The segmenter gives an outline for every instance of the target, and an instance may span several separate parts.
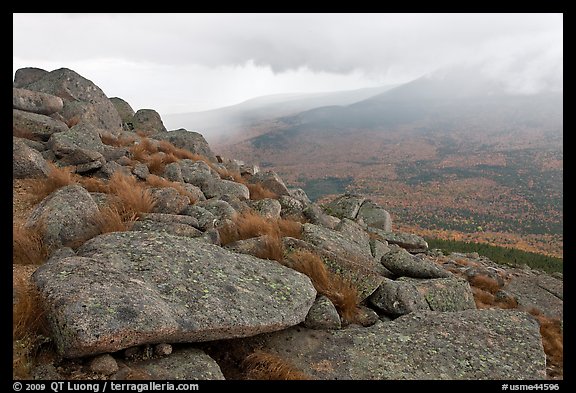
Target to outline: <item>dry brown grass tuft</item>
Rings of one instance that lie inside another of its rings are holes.
[[[39,294],[30,282],[30,276],[25,274],[13,274],[13,280],[14,290],[16,294],[17,301],[13,304],[13,379],[29,379],[30,375],[30,368],[39,348],[45,341],[48,332],[47,323]]]
[[[513,309],[518,308],[518,302],[513,298],[511,297],[507,297],[503,299],[497,299],[495,300],[495,304],[498,308],[505,309]]]
[[[130,230],[133,224],[138,219],[135,212],[123,210],[119,210],[117,206],[107,206],[100,208],[99,213],[94,216],[91,220],[98,230],[100,234],[115,232],[126,231]]]
[[[133,145],[129,148],[130,154],[131,152],[131,158],[142,163],[146,163],[149,157],[149,153],[146,148],[142,143],[141,143]]]
[[[495,306],[495,296],[491,293],[479,288],[473,286],[471,287],[473,294],[477,309],[484,309],[491,308]]]
[[[28,265],[40,265],[46,261],[51,251],[48,246],[44,243],[42,234],[43,232],[40,226],[28,227],[25,226],[25,221],[21,219],[14,219],[13,224],[13,264]]]
[[[496,280],[485,275],[479,274],[468,279],[470,285],[475,287],[486,291],[493,294],[500,290],[500,286]]]
[[[265,218],[252,211],[249,210],[237,215],[232,224],[223,226],[219,231],[220,233],[222,244],[225,245],[232,242],[266,235],[272,237],[280,238],[280,233],[278,227],[274,221],[265,219]]]
[[[118,137],[108,133],[100,134],[100,138],[103,144],[117,147],[122,146]]]
[[[161,175],[163,174],[166,163],[164,159],[164,154],[160,153],[155,153],[147,157],[146,164],[150,173],[156,175]]]
[[[284,237],[301,238],[303,227],[301,223],[297,221],[290,219],[282,218],[277,221],[281,236]]]
[[[34,203],[37,203],[56,190],[62,187],[76,183],[76,179],[72,167],[58,167],[51,162],[48,162],[49,172],[48,177],[41,179],[36,179],[31,183],[31,194],[33,195]]]
[[[77,176],[77,180],[87,191],[92,192],[109,193],[110,191],[108,184],[104,180],[92,177]]]
[[[151,174],[146,180],[146,183],[151,187],[159,187],[157,188],[171,187],[177,190],[180,195],[186,196],[191,200],[190,204],[193,204],[197,202],[196,196],[190,192],[185,188],[184,188],[182,184],[178,182],[173,182],[166,179],[162,177]]]
[[[320,257],[314,253],[306,250],[298,250],[289,255],[289,266],[294,269],[308,276],[311,280],[316,290],[330,299],[335,306],[342,318],[347,322],[353,322],[358,311],[359,302],[359,295],[357,289],[349,280],[338,274],[330,272]]]
[[[258,350],[253,353],[244,359],[242,365],[246,371],[246,378],[252,380],[311,380],[313,378],[297,369],[296,367],[284,359],[277,355]]]
[[[118,171],[112,176],[108,184],[111,193],[118,197],[118,205],[116,205],[117,210],[121,212],[126,212],[126,214],[135,214],[138,218],[141,213],[148,213],[153,209],[155,202],[149,189],[146,188],[143,184],[138,182],[133,176],[127,176]]]
[[[563,339],[562,328],[560,320],[547,317],[539,310],[535,308],[532,308],[527,311],[534,316],[538,321],[540,325],[540,331],[544,348],[547,358],[547,363],[559,367],[563,367]]]
[[[267,198],[278,199],[278,195],[266,188],[261,184],[257,183],[255,184],[247,183],[246,186],[248,187],[250,194],[250,200],[259,200]]]

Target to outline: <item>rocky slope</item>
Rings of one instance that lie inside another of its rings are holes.
[[[94,83],[68,69],[46,71],[27,67],[16,72],[13,93],[14,258],[13,263],[14,377],[44,379],[278,379],[298,376],[313,379],[541,379],[561,376],[562,279],[527,269],[507,269],[477,255],[443,254],[414,234],[396,232],[386,208],[358,195],[343,195],[323,207],[311,202],[302,190],[289,188],[275,172],[260,172],[257,167],[215,155],[201,134],[182,130],[167,131],[155,110],[134,110],[120,98],[109,99]],[[34,323],[30,310],[40,313],[47,323],[41,328]],[[277,374],[277,361],[292,373]],[[550,325],[554,336],[543,330]]]

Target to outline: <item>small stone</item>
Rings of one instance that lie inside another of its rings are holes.
[[[158,356],[167,356],[171,354],[172,352],[172,347],[170,344],[164,343],[160,343],[162,344],[157,344],[154,348],[154,353]]]
[[[105,354],[94,357],[90,363],[89,367],[92,372],[107,375],[111,375],[118,371],[119,367],[115,359],[109,354]]]

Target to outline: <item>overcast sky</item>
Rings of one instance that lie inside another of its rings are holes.
[[[63,67],[70,68],[95,83],[110,97],[116,96],[125,99],[134,109],[151,108],[163,114],[199,111],[235,104],[254,97],[271,94],[345,90],[405,82],[446,66],[459,63],[479,64],[485,73],[504,81],[511,90],[527,94],[547,89],[560,90],[563,83],[563,14],[318,14],[13,14],[13,71],[23,67],[39,67],[49,71]]]

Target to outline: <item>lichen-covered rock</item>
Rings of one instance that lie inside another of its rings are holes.
[[[339,232],[346,237],[347,240],[352,242],[359,246],[362,249],[366,251],[370,250],[370,255],[372,255],[369,236],[362,226],[355,222],[346,218],[341,219],[335,229]],[[368,256],[368,252],[365,252],[366,256]]]
[[[414,284],[416,288],[425,300],[431,310],[448,312],[459,311],[476,308],[473,294],[469,284],[466,280],[456,277],[429,279],[414,279],[403,277],[395,282],[405,281]]]
[[[244,337],[287,328],[303,321],[316,297],[316,292],[309,278],[278,263],[231,252],[219,247],[194,239],[155,232],[141,232],[130,231],[108,233],[91,239],[79,248],[76,257],[61,259],[52,264],[41,266],[32,276],[45,302],[47,315],[59,353],[65,357],[77,357],[114,351],[142,344],[210,341],[236,337]]]
[[[75,184],[60,188],[51,194],[35,207],[28,219],[26,225],[29,226],[38,226],[43,229],[43,239],[46,244],[53,247],[60,247],[72,243],[80,242],[93,236],[98,232],[93,222],[93,217],[100,212],[98,207],[92,198],[89,192],[80,185]]]
[[[156,203],[151,211],[155,213],[174,214],[178,214],[184,210],[191,202],[189,197],[181,194],[175,189],[171,187],[165,187],[161,188],[151,188],[151,194]]]
[[[279,201],[275,199],[266,198],[260,200],[252,201],[248,201],[249,206],[255,211],[263,217],[268,218],[266,219],[276,220],[280,218],[281,209],[281,205]]]
[[[13,109],[13,135],[41,141],[48,141],[51,135],[56,133],[68,131],[68,126],[63,122],[52,118],[45,115],[22,111],[23,110]]]
[[[49,168],[46,161],[39,152],[27,146],[21,138],[13,137],[13,163],[12,172],[14,178],[44,178],[48,176],[49,172]]]
[[[175,181],[177,182],[184,183],[184,180],[182,174],[182,170],[180,164],[176,162],[172,163],[170,163],[165,166],[163,174],[163,177],[171,181]]]
[[[359,220],[361,219],[367,226],[378,228],[384,230],[382,231],[391,232],[392,230],[392,220],[389,212],[379,205],[369,200],[365,200],[358,211],[356,219]]]
[[[63,109],[63,102],[61,98],[53,95],[40,92],[35,92],[30,90],[18,88],[13,88],[13,109],[16,109],[44,115],[49,115]]]
[[[188,237],[192,238],[201,237],[204,233],[189,225],[184,224],[176,222],[159,222],[147,220],[142,221],[136,221],[132,226],[131,230],[136,231],[148,231],[166,233],[178,236]]]
[[[227,202],[223,200],[213,199],[212,200],[200,201],[195,206],[205,209],[213,215],[214,219],[221,223],[225,220],[232,220],[237,216],[238,212]],[[218,226],[216,222],[212,221],[212,226]],[[200,218],[199,220],[200,225],[202,225]]]
[[[537,380],[546,378],[545,355],[543,349],[537,321],[526,312],[494,309],[490,310],[469,310],[449,313],[429,311],[418,311],[385,323],[379,322],[369,328],[355,328],[322,331],[296,327],[251,338],[226,342],[222,349],[236,361],[241,360],[244,348],[258,348],[279,356],[315,379],[328,380],[506,380]]]
[[[130,370],[137,370],[140,375],[145,375],[154,380],[182,380],[187,381],[210,380],[223,380],[225,379],[217,363],[208,355],[204,351],[194,348],[184,348],[173,352],[168,356],[157,359],[152,359],[141,361],[127,362],[127,365]]]
[[[66,68],[60,68],[44,75],[39,79],[31,83],[26,85],[26,89],[46,93],[60,97],[64,101],[63,109],[59,113],[68,121],[75,119],[79,122],[89,123],[98,128],[106,130],[114,135],[118,135],[121,131],[122,122],[117,110],[101,89],[92,82],[73,71]]]
[[[183,181],[196,186],[202,189],[212,182],[220,179],[219,174],[202,161],[194,161],[189,159],[185,159],[178,162],[181,169],[180,171]]]
[[[341,219],[343,218],[347,218],[351,220],[355,220],[362,205],[366,199],[365,197],[359,195],[351,194],[345,194],[340,196],[328,203],[323,206],[325,212],[330,215]]]
[[[361,237],[355,239],[344,233],[317,225],[311,224],[303,224],[302,240],[332,252],[341,256],[349,258],[353,260],[359,258],[374,261],[371,265],[376,265],[377,261],[373,260],[368,239]]]
[[[118,112],[118,113],[123,124],[124,129],[131,130],[135,129],[134,128],[133,124],[133,120],[135,112],[128,102],[118,97],[110,97],[110,100]]]
[[[404,249],[396,247],[389,252],[383,255],[380,262],[389,270],[398,276],[403,276],[417,278],[440,278],[452,276],[449,272],[443,269],[438,265],[431,261],[426,259],[422,259],[414,256]]]
[[[428,250],[428,245],[426,241],[421,237],[417,235],[408,233],[400,232],[387,232],[373,227],[369,227],[368,230],[380,236],[384,240],[386,240],[389,244],[393,244],[403,248],[412,253],[424,252]]]
[[[100,133],[98,129],[91,125],[82,123],[75,126],[66,131],[53,134],[50,138],[47,145],[59,158],[72,154],[77,150],[82,149],[94,151],[100,153],[102,153],[105,149],[100,137]]]
[[[220,198],[226,195],[237,197],[241,200],[248,200],[250,196],[248,188],[243,184],[228,180],[215,179],[211,179],[202,187],[200,187],[206,198]]]
[[[34,67],[27,67],[19,69],[15,72],[13,86],[17,88],[22,88],[36,81],[41,79],[49,73],[49,72],[43,69],[38,68]]]
[[[312,203],[305,191],[301,188],[289,188],[288,190],[291,197],[301,202],[304,206],[308,205]]]
[[[414,283],[407,281],[385,279],[374,293],[369,298],[370,303],[389,315],[397,316],[407,314],[419,310],[428,310],[430,309],[424,297],[419,291]]]
[[[274,193],[279,196],[282,195],[290,195],[288,189],[283,181],[277,173],[273,171],[268,171],[264,172],[259,172],[249,178],[249,182],[253,184],[260,184]]]
[[[311,329],[341,329],[341,321],[338,313],[332,302],[325,296],[321,295],[316,300],[310,309],[303,325]]]
[[[538,274],[534,275],[523,275],[518,277],[514,277],[508,284],[504,286],[505,291],[513,295],[516,299],[521,307],[529,308],[533,307],[536,308],[549,317],[556,318],[563,320],[563,281],[545,274]]]
[[[302,212],[304,217],[312,224],[319,225],[331,229],[335,229],[340,221],[340,219],[325,213],[324,210],[315,204],[310,204]]]
[[[159,133],[166,133],[167,131],[164,125],[158,112],[152,109],[140,109],[133,115],[132,120],[132,124],[134,131],[140,132],[147,136],[155,135],[154,139],[157,139],[156,136]]]
[[[154,139],[161,140],[165,140],[171,143],[175,146],[203,156],[207,158],[212,162],[217,162],[216,158],[205,138],[199,133],[182,129],[156,134],[151,137]]]
[[[305,208],[304,204],[300,201],[290,196],[282,195],[277,200],[281,206],[281,210],[280,214],[282,218],[290,217],[303,218],[304,216],[303,211]]]

